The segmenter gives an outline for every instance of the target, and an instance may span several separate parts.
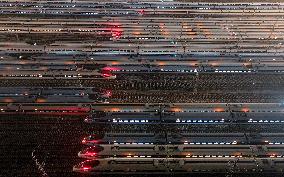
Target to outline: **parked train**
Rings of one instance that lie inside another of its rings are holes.
[[[145,124],[162,123],[195,124],[225,124],[234,123],[253,124],[257,123],[258,124],[284,123],[284,116],[283,112],[257,112],[235,111],[223,110],[216,112],[206,112],[201,110],[194,112],[178,111],[178,112],[166,110],[160,110],[156,109],[158,110],[152,111],[144,110],[140,112],[121,111],[117,112],[108,112],[98,111],[94,112],[90,115],[85,118],[85,122],[90,123],[101,123],[124,124]]]
[[[236,145],[235,146],[236,142],[232,142],[222,145],[216,145],[213,143],[209,143],[211,144],[206,146],[202,145],[173,145],[175,144],[167,145],[155,145],[151,143],[143,144],[103,144],[90,147],[86,148],[78,153],[78,156],[82,158],[92,159],[108,157],[137,157],[135,156],[144,157],[165,157],[169,156],[174,157],[214,157],[218,156],[223,157],[244,156],[249,157],[254,155],[253,150],[257,147],[248,145]],[[282,155],[282,152],[277,151],[277,155]],[[261,154],[264,156],[265,154]]]
[[[213,158],[217,157],[221,158],[238,157],[284,157],[284,145],[237,145],[236,141],[230,142],[218,144],[217,142],[209,143],[199,143],[194,145],[188,144],[184,144],[180,145],[176,144],[161,145],[150,143],[143,144],[138,143],[115,144],[103,144],[89,147],[84,149],[78,153],[78,156],[82,158],[92,159],[114,157],[169,157],[182,158],[186,157],[199,158]]]
[[[224,145],[228,144],[245,145],[279,145],[284,144],[284,133],[260,133],[256,134],[250,133],[169,133],[165,132],[153,133],[115,133],[107,132],[103,134],[93,134],[86,137],[82,140],[82,144],[93,146],[103,144],[112,144],[116,145],[125,144],[151,144],[155,145],[168,144],[173,144],[196,145]]]
[[[145,133],[115,133],[107,132],[103,134],[93,134],[86,137],[82,140],[82,144],[84,144],[90,146],[96,145],[99,144],[105,144],[124,143],[134,143],[132,142],[141,143],[149,143],[151,142],[155,144],[161,144],[166,143],[165,140],[166,137],[164,133],[149,133],[151,132]]]
[[[129,46],[124,43],[110,44],[112,43],[104,43],[99,45],[74,43],[68,43],[58,44],[54,43],[47,46],[43,45],[29,45],[25,43],[9,43],[9,45],[0,42],[0,53],[8,54],[23,53],[36,53],[41,54],[46,53],[50,54],[67,55],[125,55],[129,56],[142,55],[177,55],[200,56],[211,56],[209,57],[218,56],[238,56],[242,57],[265,56],[269,56],[273,57],[282,56],[284,51],[279,49],[275,53],[275,49],[252,49],[248,48],[234,49],[227,49],[225,44],[222,46],[214,44],[208,44],[209,49],[200,49],[200,46],[205,44],[199,44],[197,43],[195,47],[175,44],[169,44],[166,42],[160,42],[158,47],[156,43],[155,46],[147,45],[144,46],[134,45]],[[121,38],[122,32],[113,32],[113,38]]]
[[[275,172],[282,172],[284,168],[283,165],[284,161],[284,157],[278,158],[251,158],[229,157],[228,158],[222,157],[217,157],[213,158],[109,158],[92,160],[88,160],[81,163],[73,167],[73,171],[82,173],[103,174],[165,174],[192,173],[210,173],[219,172],[217,173],[236,172],[248,173],[255,172],[269,172],[273,170]]]

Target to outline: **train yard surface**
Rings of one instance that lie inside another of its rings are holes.
[[[134,175],[217,175],[221,176],[254,175],[283,175],[284,165],[284,43],[283,39],[284,27],[284,2],[241,1],[229,2],[221,0],[216,2],[164,0],[123,1],[119,0],[100,1],[78,0],[56,0],[46,1],[24,0],[0,0],[0,134],[2,138],[0,145],[3,149],[0,161],[0,176],[43,177],[99,175],[105,176]]]

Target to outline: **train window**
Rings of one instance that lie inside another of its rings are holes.
[[[223,160],[217,161],[210,161],[202,160],[196,161],[198,160],[194,161],[190,161],[186,160],[185,163],[186,164],[191,163],[189,164],[202,163],[227,163],[230,161],[221,161]]]
[[[115,161],[116,164],[153,164],[153,161],[138,161],[132,160],[134,161]]]
[[[134,147],[128,146],[130,147],[117,147],[117,149],[123,150],[136,149],[142,149],[140,150],[147,149],[154,149],[154,147],[150,146],[152,147],[148,147],[140,146]]]
[[[248,146],[238,147],[240,146],[235,147],[227,146],[211,147],[202,147],[198,146],[200,147],[185,147],[182,149],[250,149],[250,147]]]

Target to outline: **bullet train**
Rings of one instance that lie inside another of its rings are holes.
[[[165,174],[192,173],[210,173],[219,172],[217,173],[236,172],[248,173],[255,172],[282,172],[284,168],[283,164],[284,162],[284,158],[282,157],[277,158],[273,157],[263,158],[253,158],[231,157],[224,157],[202,158],[149,158],[110,158],[91,160],[87,160],[73,167],[73,171],[82,173],[95,174]]]
[[[158,110],[154,112],[150,111],[136,112],[108,112],[98,111],[91,113],[93,114],[85,118],[85,122],[90,123],[105,123],[109,122],[118,123],[151,123],[160,122],[160,115],[158,111]]]
[[[137,157],[135,156],[144,157],[148,156],[153,157],[165,157],[169,156],[174,157],[195,157],[204,156],[208,157],[221,156],[244,156],[249,157],[254,155],[252,151],[258,147],[247,145],[236,145],[236,142],[231,142],[221,145],[219,145],[212,143],[206,146],[202,145],[187,145],[189,144],[177,145],[172,144],[170,145],[155,145],[150,143],[144,144],[103,144],[86,148],[78,153],[78,156],[82,158],[92,159],[110,157]],[[283,151],[282,153],[279,149],[273,151],[274,154],[282,155]],[[261,155],[266,155],[265,153]],[[276,153],[274,151],[278,152]]]
[[[218,144],[218,143],[195,144],[196,145],[188,144],[184,144],[180,145],[176,144],[162,145],[156,145],[152,143],[140,144],[136,143],[128,144],[103,144],[90,147],[84,149],[78,153],[78,156],[82,158],[92,159],[114,157],[173,157],[177,158],[188,157],[194,157],[192,158],[202,157],[206,158],[223,157],[227,158],[230,157],[284,157],[284,145],[237,145],[236,141],[232,142]]]
[[[164,133],[150,133],[152,132],[144,133],[116,133],[106,132],[103,134],[93,134],[86,137],[82,140],[82,144],[84,144],[90,146],[96,145],[99,144],[105,144],[124,143],[151,143],[158,144],[165,143],[165,141],[166,137]]]
[[[47,46],[41,45],[31,45],[24,43],[14,43],[12,42],[8,44],[0,43],[0,53],[6,54],[25,53],[36,53],[41,54],[46,53],[50,54],[67,55],[125,55],[129,56],[142,55],[160,55],[158,56],[168,55],[205,56],[203,57],[210,56],[208,57],[217,56],[235,56],[246,57],[269,56],[273,57],[282,56],[284,51],[282,48],[278,49],[276,53],[274,49],[265,50],[263,49],[244,49],[232,50],[226,49],[226,43],[223,47],[218,44],[218,46],[212,44],[212,49],[199,49],[199,45],[200,46],[204,44],[197,44],[197,47],[178,45],[168,44],[168,42],[161,42],[157,47],[157,44],[154,46],[147,45],[143,46],[133,45],[129,46],[124,43],[111,44],[113,43],[103,43],[99,45],[92,44],[70,43],[58,43],[51,44]],[[120,38],[123,32],[115,32],[114,35],[115,38]]]
[[[278,103],[260,104],[249,103],[249,104],[222,103],[220,104],[138,104],[129,106],[123,105],[117,105],[110,107],[106,105],[102,105],[94,106],[92,112],[86,117],[85,121],[89,123],[100,123],[123,124],[139,124],[162,123],[187,124],[225,124],[232,123],[255,124],[279,124],[284,123],[284,119],[283,104]]]
[[[284,115],[282,111],[277,112],[275,111],[271,111],[261,110],[257,112],[226,110],[215,111],[215,112],[204,110],[198,110],[193,112],[179,111],[157,110],[154,112],[148,112],[144,111],[140,112],[105,112],[96,112],[90,115],[85,118],[85,122],[90,123],[101,123],[124,124],[150,124],[157,123],[194,124],[228,124],[232,123],[255,124],[267,124],[284,123]]]
[[[112,133],[108,132],[103,134],[93,134],[87,137],[82,140],[82,144],[90,146],[94,146],[104,144],[122,145],[127,144],[139,145],[148,144],[156,145],[167,144],[173,144],[196,145],[226,145],[230,144],[241,145],[280,145],[284,144],[284,133],[260,133],[256,134],[252,133],[169,133],[165,132],[153,133]]]

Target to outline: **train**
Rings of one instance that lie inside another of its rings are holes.
[[[174,56],[176,55],[212,57],[220,56],[224,57],[229,56],[252,57],[263,56],[268,56],[275,57],[283,55],[283,49],[278,49],[276,53],[274,49],[252,49],[248,48],[232,49],[227,49],[225,44],[216,48],[215,44],[208,44],[212,48],[204,49],[200,49],[201,44],[195,44],[196,46],[175,45],[171,44],[165,44],[166,42],[160,43],[159,47],[155,46],[151,46],[150,44],[143,46],[136,45],[126,46],[124,42],[113,45],[109,43],[104,44],[84,44],[84,45],[77,43],[59,43],[57,44],[55,43],[48,46],[39,45],[35,46],[24,43],[9,43],[9,45],[0,42],[0,53],[6,54],[25,53],[27,54],[32,53],[44,54],[46,53],[50,54],[65,55],[125,55],[129,56],[146,55],[170,55]],[[122,32],[113,32],[115,38],[122,38]]]
[[[156,133],[152,132],[142,133],[124,133],[110,132],[106,132],[103,134],[92,134],[82,139],[82,144],[89,146],[94,146],[104,144],[122,145],[125,144],[144,145],[142,144],[163,145],[167,144],[192,145],[226,145],[230,144],[235,145],[279,145],[284,143],[284,133],[257,133],[259,134],[251,133],[176,133],[160,132]]]
[[[221,108],[220,110],[197,110],[192,111],[190,110],[180,110],[174,111],[170,109],[165,108],[159,109],[152,110],[144,110],[132,112],[133,111],[118,111],[106,112],[98,110],[93,112],[85,118],[85,122],[90,123],[100,123],[123,124],[149,124],[160,123],[165,124],[169,123],[180,124],[229,124],[234,123],[253,124],[257,123],[258,124],[284,123],[284,115],[282,111],[273,111],[275,110],[268,111],[254,110],[250,111],[242,110],[226,110]]]
[[[108,132],[103,133],[105,134],[92,134],[88,136],[83,138],[82,143],[83,144],[89,146],[93,146],[99,144],[105,144],[124,143],[134,143],[132,142],[141,143],[148,143],[153,142],[151,143],[158,144],[165,143],[165,138],[166,138],[165,134],[161,133],[154,133],[148,132],[147,134],[145,133],[117,133],[119,132],[114,133]]]
[[[276,158],[272,157],[264,158],[255,158],[225,157],[203,158],[140,158],[135,157],[133,158],[110,158],[91,160],[87,160],[73,167],[73,171],[81,173],[92,174],[168,174],[191,173],[215,173],[240,172],[244,173],[261,172],[282,172],[284,167],[283,168],[284,158],[282,157]]]
[[[226,143],[226,145],[211,145],[203,146],[205,145],[173,145],[175,144],[167,145],[155,145],[150,143],[144,144],[106,144],[89,147],[84,149],[78,153],[78,156],[82,158],[92,159],[108,157],[147,157],[165,157],[169,156],[174,157],[206,157],[222,156],[227,157],[238,156],[249,157],[254,155],[253,150],[257,147],[246,145],[233,145],[237,142],[230,143]],[[274,150],[272,154],[282,155],[282,152],[276,152]]]
[[[104,144],[92,146],[81,150],[78,154],[79,157],[89,159],[107,158],[114,157],[163,157],[186,158],[184,157],[201,158],[207,158],[222,157],[226,158],[233,157],[284,157],[284,145],[244,145],[238,144],[235,140],[234,142],[220,143],[215,142],[211,143],[186,144],[179,145],[175,144],[159,145],[151,143],[139,143],[113,144]]]

